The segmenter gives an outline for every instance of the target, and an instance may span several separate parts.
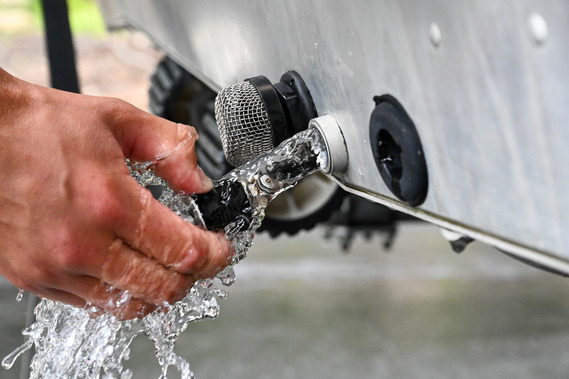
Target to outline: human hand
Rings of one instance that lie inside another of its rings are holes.
[[[117,99],[79,95],[37,86],[19,80],[0,70],[0,273],[20,289],[29,291],[37,295],[77,306],[92,304],[125,319],[143,316],[165,302],[171,303],[182,298],[197,279],[213,276],[229,263],[230,257],[229,242],[221,235],[205,231],[184,221],[156,200],[130,176],[124,157],[140,162],[150,161],[167,152],[172,153],[155,164],[155,172],[166,180],[175,189],[190,193],[202,193],[212,189],[212,184],[197,165],[194,146],[197,135],[193,128],[173,123],[149,114]],[[122,291],[128,291],[132,297],[126,304],[117,307]]]

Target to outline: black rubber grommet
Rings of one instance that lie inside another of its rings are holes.
[[[296,109],[290,111],[298,112],[299,123],[292,125],[293,130],[291,135],[295,134],[303,130],[307,129],[310,120],[318,116],[314,103],[309,90],[301,76],[296,71],[289,71],[281,76],[280,81],[288,86],[296,96]]]
[[[421,142],[414,124],[400,103],[393,97],[388,95],[374,97],[376,106],[372,113],[370,121],[370,142],[375,162],[382,178],[388,188],[398,199],[412,206],[417,206],[423,203],[426,198],[428,190],[428,178],[427,167]]]

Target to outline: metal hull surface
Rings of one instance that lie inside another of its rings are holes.
[[[403,1],[389,0],[367,1],[312,0],[294,1],[250,1],[100,0],[101,8],[110,27],[131,27],[143,31],[168,55],[216,90],[255,75],[264,75],[275,81],[287,70],[298,71],[309,87],[319,114],[333,115],[344,132],[349,158],[348,172],[335,178],[345,189],[447,228],[487,242],[523,258],[569,273],[569,154],[566,148],[569,136],[569,6],[564,0]],[[428,168],[429,188],[426,200],[419,208],[412,208],[396,200],[384,184],[375,165],[369,141],[369,124],[375,95],[389,94],[398,99],[413,120],[421,139]]]

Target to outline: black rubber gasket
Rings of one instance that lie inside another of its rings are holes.
[[[412,206],[417,206],[423,203],[428,193],[428,177],[426,161],[419,135],[413,122],[399,102],[392,95],[374,96],[376,105],[371,115],[369,131],[371,147],[376,165],[384,182],[391,192],[400,200]]]
[[[309,90],[301,76],[296,71],[288,71],[281,76],[279,83],[275,84],[276,89],[281,92],[284,87],[293,95],[292,101],[287,101],[287,107],[286,105],[290,125],[289,126],[289,134],[291,136],[303,130],[307,129],[310,120],[318,116],[314,103]]]

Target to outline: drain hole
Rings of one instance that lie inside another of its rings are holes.
[[[378,159],[380,164],[382,164],[391,177],[392,180],[398,181],[401,179],[403,170],[401,158],[401,147],[397,145],[397,144],[391,135],[387,130],[383,129],[379,132],[378,139]]]
[[[390,95],[382,95],[374,98],[376,105],[372,113],[370,121],[370,143],[377,168],[384,182],[393,195],[412,206],[417,206],[423,203],[427,195],[428,189],[428,179],[427,168],[420,139],[414,124],[400,103]]]

